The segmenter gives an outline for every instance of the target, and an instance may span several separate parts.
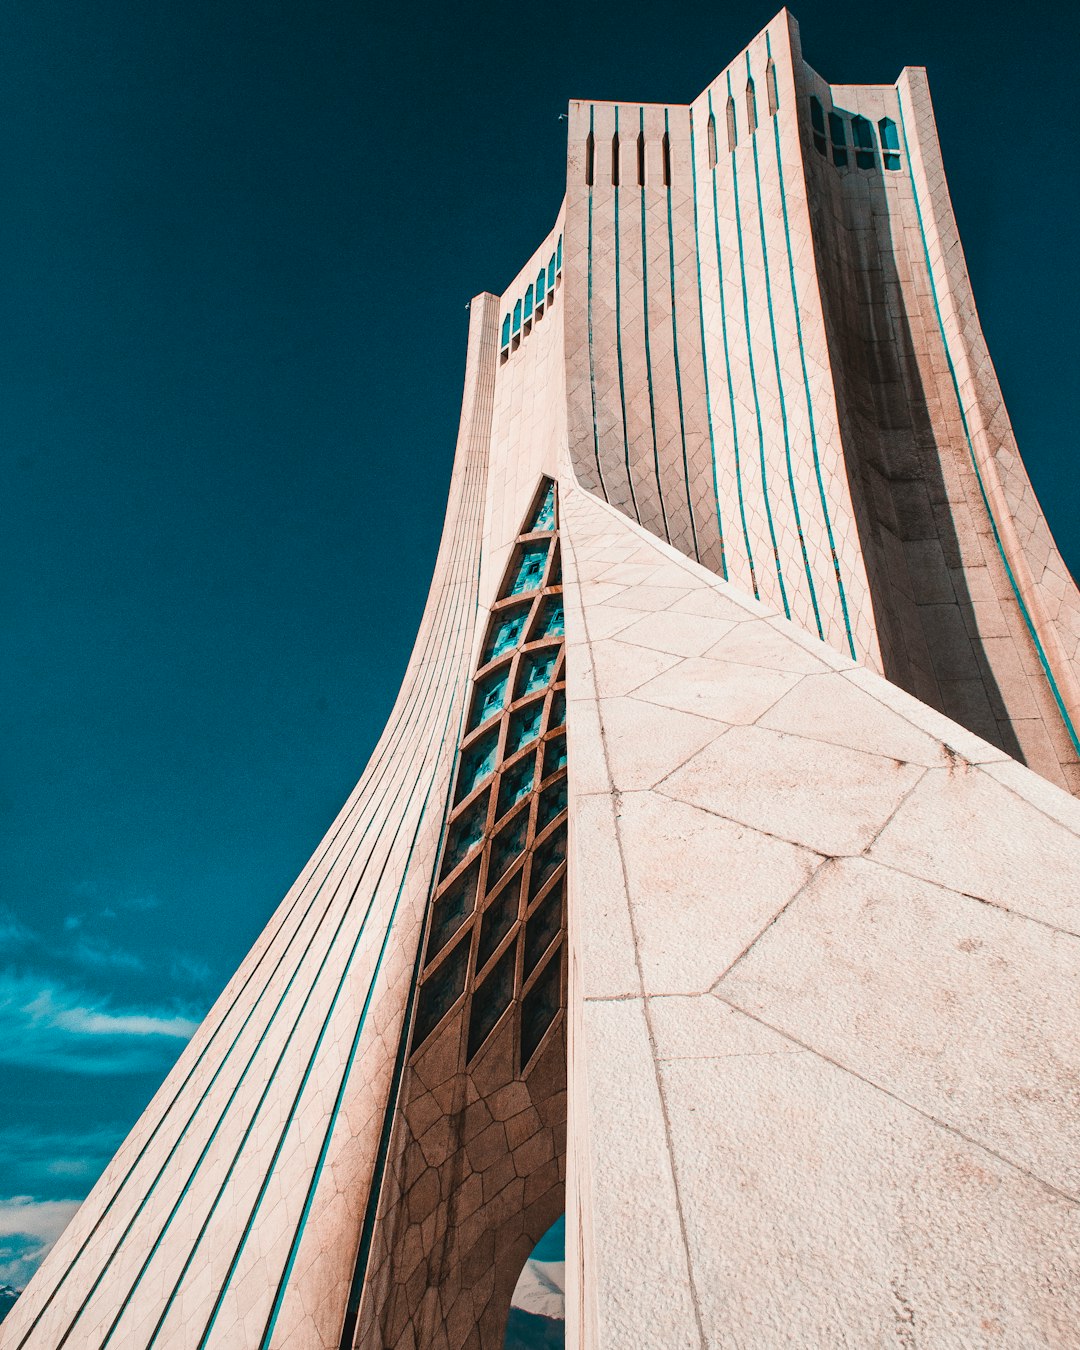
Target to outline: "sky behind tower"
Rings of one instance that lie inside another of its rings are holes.
[[[214,1],[38,0],[0,15],[0,76],[4,169],[0,430],[3,527],[3,886],[0,892],[0,1283],[21,1284],[98,1173],[303,864],[360,773],[393,701],[424,601],[438,540],[455,437],[469,296],[504,287],[551,225],[563,192],[566,100],[689,101],[773,15],[773,4],[581,5],[367,6],[321,0]],[[830,81],[891,82],[905,63],[927,65],[951,189],[982,320],[1030,474],[1067,562],[1080,573],[1080,482],[1073,439],[1080,419],[1078,270],[1072,246],[1080,188],[1059,129],[1079,54],[1078,21],[1068,6],[915,2],[865,11],[811,0],[797,7],[806,58]]]

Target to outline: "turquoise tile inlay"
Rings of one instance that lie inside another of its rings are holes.
[[[487,664],[518,645],[530,611],[526,604],[511,611],[502,611],[493,617],[491,630],[484,650],[483,664]]]
[[[455,801],[464,800],[493,771],[498,747],[498,733],[493,731],[475,743],[463,753],[459,770],[457,791]]]
[[[550,682],[554,666],[559,653],[559,648],[555,646],[529,653],[522,658],[518,679],[517,698],[522,698],[547,686]]]
[[[522,594],[538,589],[542,583],[547,560],[547,544],[539,544],[526,547],[522,550],[514,578],[507,592],[511,596]]]
[[[564,614],[561,595],[548,597],[543,603],[529,638],[530,641],[538,641],[545,638],[562,636],[564,632]]]
[[[501,667],[477,683],[469,726],[470,730],[479,726],[490,717],[502,709],[505,703],[510,664]]]
[[[555,526],[555,507],[554,484],[549,482],[547,490],[533,518],[528,527],[527,533],[554,531]]]
[[[519,710],[511,719],[507,737],[505,755],[511,756],[539,735],[542,722],[544,704],[542,698]]]

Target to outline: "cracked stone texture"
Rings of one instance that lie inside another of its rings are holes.
[[[1080,803],[969,732],[737,592],[590,494],[563,487],[570,757],[571,1076],[568,1195],[568,1343],[596,1350],[665,1346],[1075,1346],[1080,1314],[1080,1035],[1075,1003],[1080,982]],[[661,573],[678,598],[662,612],[692,626],[616,623]],[[604,587],[622,569],[618,593]]]

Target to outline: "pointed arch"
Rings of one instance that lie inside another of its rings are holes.
[[[729,94],[726,107],[726,117],[728,144],[729,152],[734,152],[738,143],[738,139],[735,104],[733,96]]]
[[[611,166],[611,177],[612,185],[616,187],[620,186],[620,144],[618,131],[613,134],[611,146],[612,161]]]
[[[748,131],[752,136],[756,131],[758,123],[755,85],[753,79],[749,76],[745,90]]]
[[[769,115],[774,116],[779,108],[779,96],[776,69],[774,60],[770,56],[766,69],[766,84]]]
[[[646,166],[645,147],[645,140],[643,132],[639,131],[637,139],[637,164],[638,186],[645,187],[645,170]]]
[[[592,187],[594,184],[594,172],[595,142],[591,129],[586,139],[585,156],[585,181],[587,186]]]
[[[707,125],[708,162],[710,169],[715,168],[718,159],[715,117],[710,110]]]

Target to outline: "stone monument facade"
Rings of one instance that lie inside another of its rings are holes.
[[[442,544],[416,645],[383,737],[340,816],[0,1331],[2,1350],[499,1348],[514,1284],[534,1243],[566,1209],[569,1346],[600,1350],[729,1346],[1078,1346],[1080,1318],[1080,804],[1080,599],[1030,488],[981,331],[948,195],[925,73],[908,67],[891,86],[828,85],[803,61],[796,23],[783,11],[690,105],[570,104],[566,197],[550,232],[506,292],[472,301],[461,420]]]

